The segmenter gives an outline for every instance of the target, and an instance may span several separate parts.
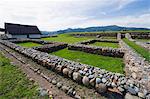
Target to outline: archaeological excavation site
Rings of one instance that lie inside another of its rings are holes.
[[[150,32],[140,31],[128,31],[106,32],[87,32],[69,33],[61,34],[50,36],[41,36],[41,33],[36,26],[22,25],[15,24],[9,23],[5,23],[5,30],[0,31],[5,33],[0,35],[0,54],[1,82],[0,95],[2,96],[2,99],[12,99],[16,98],[20,99],[24,98],[35,99],[150,99]],[[22,29],[19,32],[18,28]]]

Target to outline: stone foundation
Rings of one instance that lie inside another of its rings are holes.
[[[70,34],[73,36],[79,37],[88,36],[92,36],[99,37],[104,36],[113,37],[117,37],[117,33],[77,33],[75,34]]]
[[[83,84],[86,86],[90,86],[96,89],[96,91],[100,93],[104,93],[105,91],[110,90],[114,92],[120,93],[120,94],[124,95],[127,93],[144,98],[149,97],[149,93],[148,88],[141,86],[142,81],[140,80],[138,81],[133,78],[135,77],[124,77],[126,76],[122,74],[109,72],[105,70],[95,67],[87,65],[72,61],[62,58],[52,55],[50,55],[47,53],[42,52],[35,50],[31,48],[26,48],[22,47],[10,42],[2,40],[0,40],[0,43],[15,50],[16,51],[23,54],[28,57],[47,68],[52,70],[66,77],[70,78],[75,81],[79,83]],[[130,54],[126,53],[127,54],[125,57],[125,61],[131,65],[130,63],[131,63],[133,59],[130,58]],[[146,73],[146,75],[149,75],[150,71],[149,73],[146,72],[150,70],[144,66],[144,67],[139,69],[144,70],[142,71]],[[147,78],[144,78],[141,80],[146,81]],[[135,76],[137,77],[140,76],[140,75]],[[137,66],[136,63],[135,66]],[[148,77],[150,76],[145,76]],[[123,42],[122,43],[123,45]]]
[[[122,58],[124,55],[124,51],[120,49],[115,48],[117,49],[113,48],[103,47],[91,46],[80,44],[71,44],[73,45],[68,45],[68,49],[70,50],[74,50],[81,51],[94,54],[108,56],[114,57],[118,57]]]
[[[119,43],[122,49],[125,50],[124,60],[125,66],[125,68],[126,76],[130,78],[133,78],[137,85],[141,87],[140,91],[142,91],[138,93],[138,95],[145,96],[149,93],[150,93],[150,63],[146,61],[144,61],[146,60],[142,57],[131,48],[124,42],[121,40]],[[150,98],[150,96],[147,97],[149,97],[148,99]],[[131,40],[130,37],[129,39]]]
[[[110,40],[98,39],[91,39],[93,40],[83,41],[76,44],[85,44],[86,45],[91,44],[97,42],[103,42],[116,43],[120,43],[116,40]]]
[[[52,44],[47,44],[42,46],[34,47],[32,48],[43,52],[48,52],[49,53],[60,50],[61,49],[63,49],[67,47],[67,44],[61,43],[56,43]]]

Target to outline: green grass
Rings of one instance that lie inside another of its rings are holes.
[[[96,42],[89,45],[98,46],[107,47],[118,48],[119,47],[118,43],[114,43],[104,42]]]
[[[37,43],[31,42],[27,42],[23,43],[18,43],[16,44],[24,47],[29,47],[27,48],[38,46],[42,46],[42,45]]]
[[[149,51],[142,47],[136,44],[134,44],[136,43],[128,40],[129,39],[124,38],[123,41],[131,47],[138,53],[142,56],[148,61],[150,62],[150,51]]]
[[[46,38],[42,38],[42,40],[53,41],[59,42],[63,42],[71,44],[79,42],[86,40],[93,39],[90,37],[79,37],[79,38],[72,36],[68,34],[61,34],[59,35],[57,36],[59,37],[52,37]]]
[[[88,64],[94,66],[105,69],[109,71],[114,72],[123,73],[124,63],[123,65],[123,60],[122,58],[118,58],[110,57],[99,55],[91,54],[79,51],[76,51],[65,49],[61,50],[60,50],[56,52],[51,53],[51,54],[65,58],[71,60],[78,62],[85,63],[83,64]]]
[[[9,60],[6,58],[0,53],[0,99],[22,99],[22,98],[26,99],[33,98],[31,99],[35,98],[33,99],[39,98],[38,94],[37,87],[36,85],[33,85],[33,83],[29,81],[21,71],[20,69],[19,69],[15,66],[11,65]]]

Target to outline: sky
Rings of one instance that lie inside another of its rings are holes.
[[[121,26],[134,27],[141,27],[150,28],[150,0],[1,0],[0,3],[0,27],[4,27],[4,23],[6,22],[15,23],[21,24],[36,25],[38,26],[40,30],[47,31],[54,31],[62,29],[73,28],[91,27],[96,26],[117,25]]]

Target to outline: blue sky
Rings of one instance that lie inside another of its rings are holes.
[[[124,26],[141,27],[145,27],[150,28],[150,0],[1,0],[0,5],[0,27],[3,27],[5,21],[6,22],[12,22],[16,23],[25,24],[37,25],[40,29],[41,30],[53,31],[61,29],[71,28],[86,27],[95,26],[116,25]]]

